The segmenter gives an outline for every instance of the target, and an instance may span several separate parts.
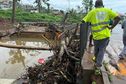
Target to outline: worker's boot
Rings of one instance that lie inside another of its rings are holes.
[[[97,75],[101,75],[101,69],[100,68],[102,67],[97,67],[96,65],[94,74]]]

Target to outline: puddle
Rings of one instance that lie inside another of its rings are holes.
[[[10,48],[0,47],[0,73],[1,74],[0,77],[1,78],[13,79],[21,76],[25,70],[25,69],[27,66],[31,66],[35,64],[38,64],[38,59],[41,58],[48,59],[48,57],[53,55],[53,52],[49,51],[41,50],[34,50],[20,49],[16,49]],[[19,45],[33,46],[38,47],[46,47],[44,48],[48,47],[48,45],[45,41],[41,39],[27,38],[18,38],[14,39],[11,41],[5,41],[7,40],[2,41],[4,40],[0,41],[0,42],[8,44]]]

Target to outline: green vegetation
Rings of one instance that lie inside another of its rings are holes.
[[[56,16],[52,14],[42,13],[33,13],[22,11],[17,10],[16,13],[16,21],[46,21],[51,22],[55,21],[56,22],[60,21],[62,17],[60,16]],[[0,10],[0,18],[7,19],[11,19],[12,15],[12,11],[10,10]]]
[[[52,13],[34,13],[28,12],[18,9],[16,11],[16,16],[15,17],[16,21],[20,22],[23,21],[30,21],[37,22],[41,21],[48,22],[61,22],[61,21],[63,17],[62,15],[56,15]],[[70,14],[67,20],[68,22],[73,23],[79,23],[81,21],[82,17],[82,15],[80,14],[74,13],[70,13],[71,15]],[[9,19],[9,21],[12,17],[12,10],[0,10],[0,18],[7,19]]]

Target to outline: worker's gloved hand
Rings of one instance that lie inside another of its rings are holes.
[[[109,25],[112,25],[113,24],[113,20],[110,19],[109,21]]]
[[[112,29],[114,28],[111,26],[106,26],[107,28],[111,30]]]

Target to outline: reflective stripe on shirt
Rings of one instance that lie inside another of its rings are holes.
[[[109,21],[107,22],[102,22],[94,24],[91,24],[92,27],[102,25],[111,23]]]
[[[106,27],[106,26],[103,27],[97,30],[90,30],[93,32],[99,32],[107,28]]]

